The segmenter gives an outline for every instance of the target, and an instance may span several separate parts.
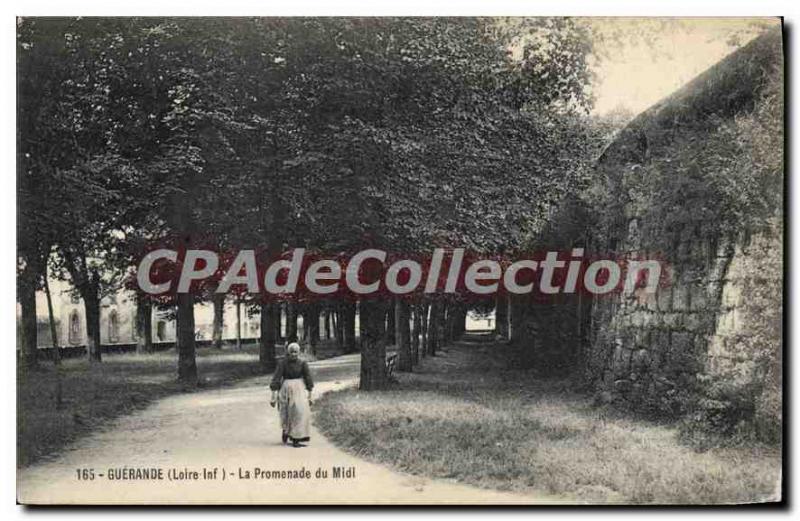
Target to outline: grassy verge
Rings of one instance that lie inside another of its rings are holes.
[[[65,360],[61,367],[61,385],[63,401],[61,407],[57,407],[57,376],[55,367],[50,362],[43,362],[40,368],[30,373],[19,371],[17,379],[17,412],[18,466],[25,466],[45,457],[56,454],[68,444],[91,431],[102,427],[115,418],[142,408],[158,398],[185,391],[176,381],[177,356],[174,350],[147,355],[125,354],[105,355],[101,364],[91,364],[84,359]],[[245,345],[241,350],[202,348],[197,350],[197,362],[200,381],[198,390],[220,387],[258,374],[258,345]],[[327,358],[338,353],[326,348],[320,350],[318,358]]]
[[[351,391],[327,394],[316,409],[316,425],[337,444],[361,457],[388,464],[398,470],[431,477],[450,478],[487,488],[525,492],[543,491],[575,497],[575,501],[653,503],[734,503],[764,500],[775,493],[780,474],[780,452],[762,447],[717,449],[700,453],[678,442],[676,429],[593,407],[588,398],[569,392],[567,381],[535,379],[531,374],[506,369],[504,347],[488,344],[461,344],[424,363],[415,374],[399,374],[399,382],[389,391],[366,393]]]

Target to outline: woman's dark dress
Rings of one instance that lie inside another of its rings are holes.
[[[272,390],[279,391],[278,402],[278,407],[284,439],[288,438],[295,442],[310,441],[310,409],[306,390],[310,392],[313,387],[313,383],[308,365],[306,361],[285,359],[280,361],[270,384]]]
[[[313,381],[310,374],[308,363],[299,359],[293,360],[284,359],[280,360],[272,379],[270,386],[271,389],[276,391],[280,390],[284,380],[302,378],[306,388],[310,392],[313,388]]]

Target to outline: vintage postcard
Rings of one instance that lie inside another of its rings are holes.
[[[711,505],[783,502],[784,83],[783,27],[781,18],[353,17],[17,17],[16,21],[17,155],[17,502],[26,505]]]

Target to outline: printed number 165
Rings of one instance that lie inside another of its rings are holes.
[[[94,480],[95,476],[94,469],[76,469],[78,480]]]

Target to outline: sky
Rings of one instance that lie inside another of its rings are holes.
[[[636,115],[670,94],[767,28],[780,24],[778,19],[711,18],[673,19],[646,19],[624,18],[620,19],[593,19],[589,22],[601,38],[596,44],[601,55],[593,66],[596,76],[593,88],[596,98],[594,114],[602,115],[623,107]],[[737,41],[732,45],[729,41],[733,36]]]

